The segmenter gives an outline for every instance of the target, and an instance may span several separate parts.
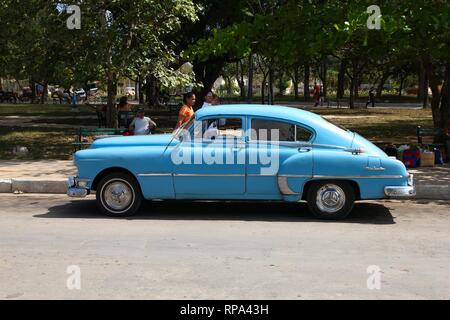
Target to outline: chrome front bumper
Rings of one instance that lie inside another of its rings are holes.
[[[90,194],[90,189],[85,186],[91,181],[81,180],[76,177],[68,177],[67,182],[68,189],[67,194],[69,197],[76,198],[84,198],[88,195]]]
[[[389,186],[385,187],[384,191],[387,197],[392,198],[410,198],[416,196],[416,189],[414,183],[414,177],[411,173],[408,178],[408,186]]]

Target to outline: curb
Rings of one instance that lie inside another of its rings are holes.
[[[416,199],[438,200],[450,200],[450,186],[434,185],[416,185]]]
[[[10,179],[0,179],[0,193],[11,193],[12,191],[12,180]]]
[[[0,182],[0,193],[29,193],[52,194],[67,194],[67,185],[66,181],[56,180],[45,180],[47,181],[39,180],[10,179],[2,179]]]
[[[13,179],[0,179],[0,193],[28,193],[51,194],[67,194],[67,184],[65,180],[35,180]],[[416,190],[417,194],[415,199],[438,200],[450,200],[450,186],[434,185],[416,185]]]

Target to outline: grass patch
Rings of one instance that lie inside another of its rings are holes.
[[[73,149],[72,143],[75,141],[75,130],[43,128],[32,128],[8,127],[0,126],[0,159],[40,160],[45,159],[58,159],[65,160],[70,159]],[[13,153],[13,149],[18,146],[24,147],[28,148],[28,154],[23,156],[18,156]]]
[[[427,109],[387,109],[381,108],[379,109],[358,109],[354,110],[346,109],[316,109],[314,112],[324,116],[334,122],[350,130],[358,133],[371,141],[378,143],[393,143],[397,144],[410,143],[417,143],[416,132],[417,126],[429,127],[433,127],[433,123],[432,119],[431,110]]]
[[[82,105],[78,106],[79,112],[75,113],[71,112],[71,106],[67,104],[4,104],[0,104],[0,116],[45,116],[53,117],[64,116],[70,116],[74,115],[83,116],[91,115],[95,116],[96,114],[92,108]]]

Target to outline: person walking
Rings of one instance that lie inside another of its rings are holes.
[[[179,112],[178,119],[176,127],[176,129],[180,128],[183,124],[187,122],[194,116],[194,112],[193,107],[194,106],[196,101],[196,97],[194,93],[193,92],[189,92],[183,95],[183,104]]]
[[[366,104],[366,108],[371,104],[373,109],[374,107],[375,109],[375,91],[373,87],[369,90],[369,95],[368,102]]]
[[[314,97],[315,103],[314,107],[317,107],[319,105],[320,101],[320,86],[316,83],[318,82],[314,82],[314,86],[313,97]]]
[[[322,107],[324,103],[324,94],[323,85],[321,85],[320,88],[319,96],[320,102],[320,106]]]

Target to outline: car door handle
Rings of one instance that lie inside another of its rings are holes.
[[[299,149],[298,147],[298,152],[300,153],[304,153],[311,152],[312,150],[312,148],[308,147],[300,147]]]

